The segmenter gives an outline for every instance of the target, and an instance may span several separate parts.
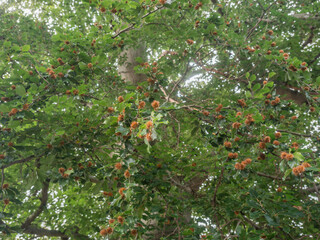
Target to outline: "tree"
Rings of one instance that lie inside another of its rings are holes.
[[[278,1],[258,0],[254,1],[178,0],[76,0],[64,1],[10,0],[2,2],[0,10],[0,77],[0,135],[1,202],[0,227],[4,239],[289,239],[318,239],[320,226],[319,143],[319,98],[320,80],[319,1]]]

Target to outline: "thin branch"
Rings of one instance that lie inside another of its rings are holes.
[[[118,33],[111,37],[113,39],[117,37],[121,34],[134,28],[135,24],[131,24],[130,26],[126,28],[119,31]]]
[[[170,98],[170,94],[171,96],[175,90],[179,85],[182,81],[184,81],[186,76],[190,69],[191,71],[192,67],[189,67],[190,62],[188,61],[185,72],[183,74],[180,79],[176,82],[174,86],[171,90],[171,91],[168,95],[168,99]]]
[[[302,48],[306,47],[308,44],[312,43],[314,35],[314,31],[315,27],[311,26],[310,29],[310,34],[307,40],[302,44]]]
[[[263,19],[265,15],[276,2],[274,2],[265,10],[263,10],[263,11],[255,26],[251,28],[248,32],[247,36],[245,40],[246,42],[249,39],[253,32],[258,26],[259,24]]]
[[[119,32],[111,37],[113,39],[117,37],[121,34],[130,30],[133,29],[136,24],[137,23],[134,23],[132,24],[128,27],[119,31]],[[141,19],[143,19],[155,12],[157,12],[159,10],[165,8],[162,6],[160,7],[159,7],[154,10],[149,12],[141,17]]]
[[[315,182],[313,182],[313,186],[315,191],[316,192],[318,197],[318,201],[320,201],[320,195],[319,190]]]
[[[309,66],[313,64],[315,61],[316,63],[316,60],[320,57],[320,53],[316,55],[315,58],[308,63]]]
[[[89,175],[88,177],[91,182],[96,183],[100,183],[103,181],[101,181],[97,178],[95,176]]]
[[[257,230],[262,229],[262,228],[253,222],[249,219],[243,215],[242,214],[243,219],[247,222]]]
[[[180,134],[181,132],[180,121],[178,121],[169,111],[169,116],[175,120],[177,122],[178,126],[178,131],[179,132],[175,131],[175,129],[173,125],[173,130],[175,133],[177,137],[177,140],[176,147],[178,147],[180,142]]]
[[[164,88],[159,83],[159,87],[160,89],[163,93],[167,102],[179,104],[180,103],[175,100],[169,97]]]
[[[35,70],[40,77],[48,84],[50,83],[41,75],[41,73],[36,69],[38,68],[34,67]]]
[[[32,159],[36,157],[37,156],[33,155],[31,156],[30,156],[26,158],[19,160],[14,161],[5,165],[1,166],[0,169],[4,169],[16,164],[28,162],[32,160]],[[39,158],[45,155],[44,154],[43,152],[42,154],[41,154],[38,156],[37,157]]]
[[[216,203],[216,197],[218,189],[221,184],[223,175],[225,168],[223,167],[221,171],[221,173],[217,184],[214,192],[213,201],[213,207],[215,207]]]
[[[307,137],[314,137],[311,135],[307,134],[303,134],[290,131],[286,130],[282,130],[278,129],[277,131],[279,132],[283,132],[298,136]]]
[[[261,176],[275,180],[281,180],[281,178],[276,176],[268,175],[264,173],[260,172],[257,172],[257,175]]]
[[[191,193],[192,193],[192,189],[191,188],[184,185],[175,180],[174,177],[173,178],[170,172],[170,171],[167,170],[166,173],[167,171],[168,176],[172,183],[176,186],[178,186],[184,189],[186,192]]]
[[[1,184],[1,188],[3,188],[5,176],[4,175],[4,169],[2,169],[2,175]],[[1,193],[1,199],[3,199],[3,190]]]
[[[320,185],[315,185],[312,187],[310,187],[302,190],[301,192],[305,193],[309,193],[318,192],[320,189]]]

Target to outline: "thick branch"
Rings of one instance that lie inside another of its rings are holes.
[[[22,225],[22,229],[26,229],[27,227],[31,225],[31,224],[42,212],[46,206],[48,199],[49,181],[44,181],[43,184],[42,192],[41,193],[42,195],[40,199],[41,202],[39,207],[34,213],[30,215]]]
[[[50,230],[42,228],[36,227],[38,226],[30,225],[32,226],[28,226],[25,230],[24,228],[24,233],[29,234],[31,234],[39,236],[57,237],[61,237],[63,239],[68,239],[68,235],[67,237],[63,232],[55,230]]]
[[[33,225],[31,225],[24,229],[24,233],[29,234],[36,235],[40,237],[59,237],[63,240],[67,240],[70,238],[65,233],[57,230],[51,230],[43,228],[38,227]],[[71,234],[73,238],[73,239],[80,240],[90,240],[90,238],[77,232],[77,230],[72,233]]]

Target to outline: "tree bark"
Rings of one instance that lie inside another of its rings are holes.
[[[302,93],[295,90],[291,90],[288,86],[277,85],[275,89],[276,89],[276,93],[280,95],[282,99],[287,100],[293,100],[296,104],[301,105],[305,103],[308,104],[306,96]]]
[[[136,86],[139,82],[146,81],[147,78],[145,74],[137,74],[134,69],[134,67],[138,66],[139,64],[136,60],[139,56],[144,62],[146,58],[146,48],[145,44],[139,44],[141,45],[136,48],[131,48],[133,47],[126,48],[121,52],[120,57],[119,59],[120,63],[118,67],[118,71],[120,75],[125,81],[125,82],[130,83]]]

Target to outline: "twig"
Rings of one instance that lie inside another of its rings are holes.
[[[167,102],[169,102],[178,104],[180,103],[175,100],[169,97],[164,88],[159,84],[159,87],[160,89],[163,93]]]
[[[263,19],[263,18],[265,15],[276,2],[273,2],[265,11],[264,9],[258,21],[255,26],[251,28],[248,32],[247,36],[245,40],[246,42],[249,39],[253,32],[257,27],[259,24]]]
[[[220,174],[218,182],[216,186],[213,198],[213,209],[216,205],[216,197],[218,189],[221,184],[222,179],[225,168],[223,167],[221,171],[221,174]]]
[[[243,215],[242,214],[243,219],[247,222],[257,230],[261,229],[261,227],[257,225],[249,219]]]
[[[169,115],[177,122],[178,126],[178,132],[176,132],[177,138],[176,148],[177,146],[178,148],[180,141],[180,132],[181,134],[180,122],[173,116],[174,115],[169,112]]]
[[[315,185],[312,187],[310,187],[302,190],[301,192],[305,193],[309,193],[318,192],[320,189],[320,185]]]
[[[173,184],[182,188],[187,192],[190,193],[192,193],[192,189],[191,188],[184,185],[175,180],[173,176],[172,178],[170,171],[169,170],[165,171],[167,172],[169,178]]]
[[[4,177],[5,179],[4,173],[4,169],[2,169],[2,175],[1,184],[1,188],[3,188],[4,182]],[[1,193],[1,199],[3,199],[3,190]]]
[[[268,175],[264,173],[260,172],[257,172],[257,175],[272,179],[276,180],[280,180],[283,179],[276,176]]]
[[[309,66],[313,64],[320,56],[320,52],[319,54],[315,56],[315,58],[308,63]]]
[[[310,28],[310,34],[307,40],[302,44],[302,48],[306,47],[310,42],[311,44],[314,36],[314,31],[312,31],[316,28],[312,26]]]
[[[180,79],[176,82],[170,93],[169,92],[168,97],[169,99],[171,94],[172,95],[175,90],[179,85],[182,81],[184,81],[185,78],[190,69],[192,69],[192,66],[191,68],[189,67],[190,61],[188,61],[185,72],[183,74]]]
[[[137,24],[135,23],[132,24],[128,27],[119,31],[119,32],[111,37],[113,39],[117,37],[121,34],[130,30]],[[148,13],[142,16],[141,19],[144,19],[145,18],[151,14],[159,10],[165,8],[162,6],[155,9],[156,10],[151,11]]]
[[[316,194],[317,192],[318,197],[318,201],[320,201],[320,194],[318,188],[319,187],[317,187],[315,182],[313,182],[313,186],[315,190]]]
[[[314,137],[312,135],[304,134],[293,132],[287,130],[283,130],[279,129],[276,131],[281,132],[283,132],[298,136],[307,137],[311,137],[309,138]]]
[[[35,66],[34,68],[35,70],[40,77],[48,84],[50,83],[40,74],[40,73],[36,68]]]

